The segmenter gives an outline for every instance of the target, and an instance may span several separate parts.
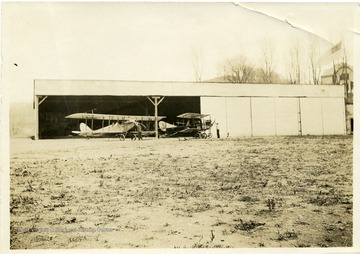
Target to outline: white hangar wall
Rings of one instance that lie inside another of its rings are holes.
[[[215,121],[219,123],[220,137],[261,136],[308,135],[342,135],[346,133],[345,118],[345,106],[343,98],[300,98],[258,97],[201,97],[201,109],[202,113],[210,114]],[[217,132],[213,126],[212,133]]]

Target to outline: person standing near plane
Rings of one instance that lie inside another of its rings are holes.
[[[216,128],[217,138],[219,139],[220,138],[220,134],[219,123],[216,123]]]
[[[137,130],[138,140],[143,140],[142,137],[142,128],[140,123],[137,123]]]

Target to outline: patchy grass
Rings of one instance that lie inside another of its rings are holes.
[[[188,140],[182,143],[176,139],[133,141],[123,141],[103,139],[85,140],[12,140],[11,147],[10,191],[11,249],[84,248],[202,248],[275,247],[339,247],[352,246],[352,138],[347,136],[311,137],[300,137],[245,138],[222,140]]]

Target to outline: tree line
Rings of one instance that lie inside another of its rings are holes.
[[[218,70],[222,75],[210,81],[217,82],[237,83],[282,84],[320,84],[321,67],[317,63],[320,57],[320,46],[319,42],[314,40],[309,43],[306,48],[300,45],[299,40],[293,40],[290,47],[287,52],[282,51],[281,53],[285,54],[284,62],[285,70],[281,73],[277,72],[276,66],[279,56],[274,43],[268,40],[264,40],[261,47],[260,56],[256,60],[256,62],[245,54],[241,53],[233,57],[227,59],[219,65],[222,70]],[[195,76],[197,82],[201,82],[201,63],[199,55],[194,55],[194,59],[193,63]]]

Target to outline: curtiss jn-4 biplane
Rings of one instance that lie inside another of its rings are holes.
[[[141,122],[153,122],[156,120],[154,116],[141,116],[119,115],[100,114],[86,113],[76,113],[67,116],[64,118],[73,119],[78,119],[85,120],[85,123],[80,123],[80,131],[72,131],[72,133],[81,136],[89,138],[92,137],[119,137],[120,140],[125,140],[125,136],[130,136],[132,140],[136,138],[137,132],[134,128],[141,124],[141,130],[146,130],[145,125]],[[87,121],[91,121],[93,124],[93,120],[102,120],[102,127],[98,129],[94,130],[87,125]],[[155,134],[155,131],[151,131],[142,131],[142,135],[146,136]],[[157,119],[160,120],[166,117],[163,116],[158,116]],[[104,126],[106,122],[107,122],[107,126]]]
[[[211,121],[211,117],[207,114],[193,113],[185,113],[177,116],[178,120],[176,124],[172,124],[162,121],[159,122],[159,127],[161,131],[163,136],[168,137],[185,137],[206,138],[212,138],[211,129],[212,125],[215,123]]]

